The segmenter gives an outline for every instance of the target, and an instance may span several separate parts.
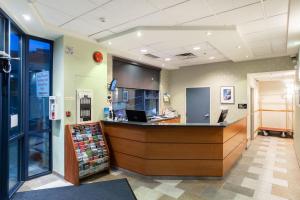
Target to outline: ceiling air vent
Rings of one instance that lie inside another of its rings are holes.
[[[157,56],[149,53],[147,54],[145,54],[143,55],[151,58],[156,59],[161,58]]]
[[[179,54],[175,56],[178,57],[178,58],[183,60],[188,59],[196,58],[197,56],[195,54],[191,53],[181,53],[183,54]]]

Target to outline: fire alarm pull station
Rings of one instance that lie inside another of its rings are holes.
[[[60,103],[60,97],[56,96],[49,96],[49,119],[52,120],[61,120],[61,116]]]

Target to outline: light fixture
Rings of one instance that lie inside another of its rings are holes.
[[[212,34],[209,30],[206,34],[207,36],[211,36]]]
[[[214,58],[216,57],[212,56],[208,58],[211,60],[216,59]]]
[[[241,49],[241,46],[239,45],[236,47],[239,49]]]
[[[165,61],[170,61],[172,59],[170,58],[165,58]]]
[[[197,47],[193,47],[193,51],[194,49],[196,51],[201,49],[202,48],[195,46]]]
[[[244,57],[249,58],[249,56],[247,55]]]
[[[147,53],[149,51],[146,49],[141,49],[140,52],[143,53]]]
[[[25,19],[23,20],[30,21],[31,19],[31,17],[29,15],[25,14],[24,14],[21,16]]]
[[[138,31],[137,33],[137,37],[141,37],[142,35],[141,31]]]
[[[108,45],[112,45],[112,42],[110,41],[109,40]]]

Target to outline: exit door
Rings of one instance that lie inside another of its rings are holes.
[[[186,91],[186,122],[189,123],[210,123],[210,88],[208,87],[205,87],[201,88],[187,88]]]

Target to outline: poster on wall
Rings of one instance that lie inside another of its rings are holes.
[[[235,102],[234,86],[222,86],[220,90],[221,104],[234,104]]]
[[[49,71],[44,71],[36,73],[36,93],[37,97],[41,98],[44,97],[49,97],[49,93],[50,83]]]
[[[78,89],[77,92],[77,123],[87,123],[92,121],[92,108],[93,94],[92,90],[86,89]]]

